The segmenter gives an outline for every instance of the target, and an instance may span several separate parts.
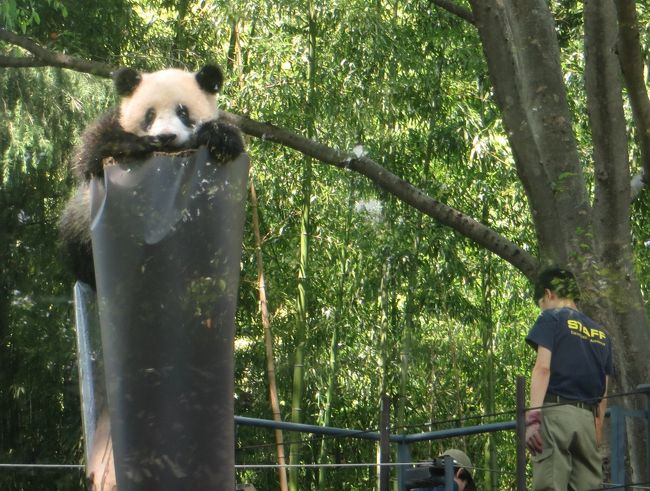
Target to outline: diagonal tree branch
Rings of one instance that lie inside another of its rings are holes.
[[[568,264],[573,245],[588,228],[589,203],[572,126],[560,64],[560,53],[553,19],[545,0],[472,0],[471,4],[493,87],[495,101],[500,109],[512,151],[517,171],[527,195],[538,239],[540,257],[543,261],[558,264]]]
[[[0,67],[22,68],[37,67],[49,66],[50,65],[46,62],[34,57],[18,57],[0,56]]]
[[[642,164],[642,175],[632,180],[632,196],[633,200],[647,186],[650,179],[650,101],[644,79],[644,63],[641,49],[635,0],[618,0],[615,2],[619,24],[618,53],[619,61],[626,85],[634,119],[637,130],[636,135],[640,149]]]
[[[0,62],[0,66],[19,67],[48,66],[71,69],[76,71],[105,77],[109,77],[113,67],[104,63],[89,61],[66,55],[61,53],[57,53],[42,47],[25,36],[20,36],[4,29],[0,28],[0,40],[22,48],[32,53],[33,58],[1,57],[0,60],[8,63],[6,64]]]
[[[476,23],[475,22],[474,17],[471,11],[465,8],[460,6],[449,0],[433,0],[433,4],[463,19],[472,24]]]
[[[369,178],[381,188],[394,195],[404,202],[426,214],[440,223],[450,227],[459,233],[503,258],[532,279],[536,273],[538,266],[538,260],[519,246],[471,217],[428,196],[421,190],[390,172],[366,156],[358,157],[309,139],[282,128],[223,111],[221,115],[223,120],[239,127],[243,132],[261,139],[284,145],[327,164],[357,172]],[[100,63],[84,60],[55,53],[39,46],[27,39],[0,29],[0,39],[29,50],[45,65],[57,66],[108,78],[115,67]]]
[[[503,258],[532,279],[536,272],[538,265],[537,259],[517,245],[488,227],[462,212],[442,203],[427,195],[422,191],[389,171],[368,157],[357,157],[308,139],[290,131],[269,124],[261,123],[245,117],[223,111],[222,119],[241,128],[244,133],[289,147],[320,161],[344,169],[350,169],[367,177],[384,190],[394,195],[402,201],[419,210],[442,224],[450,227],[459,233]]]

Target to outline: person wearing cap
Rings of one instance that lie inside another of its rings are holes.
[[[530,408],[526,414],[526,444],[532,456],[533,468],[533,490],[586,490],[600,488],[602,483],[602,461],[598,450],[606,406],[605,396],[609,378],[613,371],[611,340],[606,331],[593,320],[577,309],[576,304],[580,296],[575,276],[567,269],[553,268],[542,271],[535,284],[535,299],[542,311],[526,338],[526,342],[537,352],[535,364],[532,370],[530,388]]]
[[[463,451],[456,449],[448,449],[439,457],[441,458],[448,456],[452,458],[454,475],[454,490],[461,491],[477,491],[473,480],[472,473],[473,466],[468,456]],[[438,487],[416,488],[410,491],[443,491],[445,490],[444,486],[436,486]]]

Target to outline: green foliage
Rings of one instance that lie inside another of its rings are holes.
[[[79,130],[99,107],[106,105],[105,86],[88,77],[48,69],[4,71],[0,73],[0,90],[3,94],[2,111],[4,124],[0,126],[0,263],[4,266],[0,281],[0,407],[1,463],[79,463],[83,452],[80,437],[80,405],[77,381],[75,343],[70,300],[70,278],[63,272],[58,256],[56,223],[71,184],[65,163]],[[51,472],[1,472],[0,487],[4,489],[78,489],[82,474],[75,470]]]
[[[308,343],[304,421],[316,423],[322,413],[328,374],[323,361],[330,358],[329,340],[335,323],[339,323],[337,390],[332,426],[376,429],[381,378],[398,407],[401,347],[407,297],[412,296],[414,337],[408,378],[405,428],[395,428],[396,433],[429,430],[428,421],[458,419],[487,412],[479,370],[486,356],[480,334],[484,323],[474,269],[485,262],[498,272],[493,288],[498,293],[504,284],[509,295],[495,293],[493,342],[497,385],[494,396],[496,412],[512,410],[514,375],[527,372],[530,359],[521,339],[533,317],[525,283],[512,271],[459,238],[357,178],[322,166],[314,168],[312,217],[313,229],[310,270],[312,327]],[[317,138],[349,150],[358,143],[372,157],[435,196],[479,218],[487,207],[486,222],[514,240],[534,242],[526,203],[515,176],[502,170],[513,165],[495,111],[489,100],[481,57],[468,53],[478,48],[477,40],[455,20],[420,7],[395,11],[364,2],[346,2],[345,8],[320,5]],[[288,417],[290,410],[291,352],[293,345],[293,304],[297,258],[300,157],[261,141],[250,142],[265,237],[266,282],[271,304],[282,405]],[[269,7],[265,19],[240,17],[243,54],[247,61],[241,90],[229,85],[232,109],[289,128],[304,129],[307,59],[306,23],[299,11],[289,18]],[[238,413],[269,417],[269,404],[254,394],[265,394],[262,344],[255,310],[249,319],[240,319],[240,330],[247,339],[259,339],[238,355],[239,393]],[[373,461],[374,446],[328,440],[329,461]],[[330,489],[356,489],[376,478],[364,470],[329,473]],[[246,246],[241,305],[254,305],[256,294],[253,243]],[[242,430],[240,455],[246,462],[273,461],[273,446],[258,448],[248,437],[254,430]],[[498,437],[499,465],[513,469],[512,435]],[[414,448],[414,459],[430,456],[457,442],[446,442]],[[248,471],[248,477],[261,487],[276,487],[273,473]],[[335,316],[339,281],[345,269],[342,316]],[[483,439],[464,442],[480,462]],[[354,178],[351,225],[347,228],[350,180]],[[383,325],[380,296],[388,294],[388,319]],[[416,270],[416,290],[408,291],[408,273]],[[304,435],[306,448],[318,455],[316,442]],[[315,473],[305,471],[303,486],[315,479]],[[423,243],[414,253],[413,238],[420,235]],[[388,291],[381,293],[382,280],[388,281]],[[506,473],[500,483],[513,481]]]
[[[42,16],[50,12],[55,12],[65,18],[69,13],[64,3],[59,0],[23,0],[19,2],[15,0],[5,0],[0,6],[0,20],[7,29],[12,30],[16,30],[24,34],[32,27],[40,25]]]

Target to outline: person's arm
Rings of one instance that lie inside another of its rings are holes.
[[[607,393],[609,380],[609,376],[606,376],[605,383],[605,389],[601,400],[598,407],[598,413],[595,419],[596,441],[597,447],[600,447],[602,440],[602,431],[606,409],[607,409],[607,401],[606,397]]]
[[[531,374],[530,399],[530,409],[526,414],[526,445],[533,455],[543,450],[543,443],[540,430],[541,428],[541,407],[544,401],[550,378],[550,370],[552,354],[550,350],[542,346],[538,346],[537,351],[537,358]]]
[[[537,356],[535,364],[532,370],[530,389],[530,408],[537,408],[542,407],[550,379],[550,370],[552,354],[550,350],[542,346],[538,346],[537,351]]]

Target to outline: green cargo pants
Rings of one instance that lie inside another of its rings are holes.
[[[594,415],[590,410],[569,405],[545,406],[542,410],[542,425],[541,430],[543,442],[543,452],[532,457],[533,465],[533,491],[586,491],[600,488],[602,484],[602,462],[596,443]]]

